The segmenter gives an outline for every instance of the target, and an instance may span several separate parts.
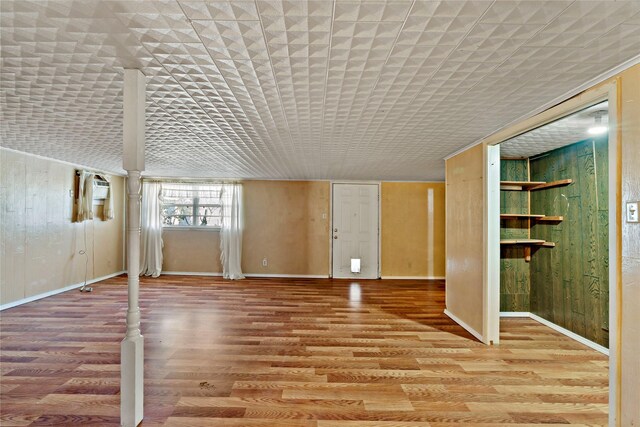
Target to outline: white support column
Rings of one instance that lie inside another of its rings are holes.
[[[127,217],[127,257],[128,279],[128,308],[126,318],[126,335],[121,344],[121,425],[127,427],[135,427],[143,420],[144,351],[143,340],[140,330],[139,287],[140,259],[140,231],[141,173],[144,169],[145,119],[145,77],[140,70],[127,69],[124,76],[123,155],[123,165],[128,174],[127,186],[128,194]]]

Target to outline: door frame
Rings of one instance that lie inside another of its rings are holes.
[[[330,180],[329,205],[329,211],[330,219],[329,223],[330,227],[328,236],[329,240],[329,278],[333,278],[333,231],[334,227],[333,206],[333,192],[334,184],[370,185],[376,185],[378,193],[378,221],[377,244],[377,279],[381,279],[381,227],[382,213],[381,209],[382,205],[381,200],[381,181],[363,181],[341,180]],[[363,279],[367,281],[371,279]]]
[[[608,185],[609,227],[609,380],[609,425],[617,425],[620,407],[620,380],[621,375],[619,361],[621,324],[622,320],[618,308],[621,304],[622,292],[621,274],[622,262],[619,253],[622,244],[618,237],[621,230],[622,209],[621,192],[621,178],[618,170],[621,140],[620,115],[620,86],[619,77],[587,91],[491,136],[484,141],[483,157],[486,180],[484,208],[484,226],[485,246],[483,287],[485,291],[483,319],[487,336],[494,337],[493,343],[499,343],[500,297],[499,267],[500,263],[499,236],[500,228],[495,226],[494,221],[499,222],[500,203],[499,188],[499,162],[495,162],[496,152],[499,157],[499,144],[515,136],[552,122],[603,101],[608,101],[608,155],[609,181]]]

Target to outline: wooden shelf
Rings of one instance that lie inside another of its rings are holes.
[[[550,182],[534,181],[500,181],[500,190],[509,191],[534,191],[569,185],[574,181],[571,179],[564,179]],[[555,247],[555,243],[539,239],[521,238],[523,239],[504,239],[500,241],[501,245],[518,245],[523,246],[524,258],[526,262],[530,261],[534,247]],[[500,220],[509,220],[526,219],[541,222],[556,223],[564,220],[563,216],[550,216],[538,214],[500,213]],[[528,221],[528,226],[531,227],[531,221]]]
[[[540,214],[500,214],[500,219],[532,219],[539,222],[558,222],[563,221],[563,216],[548,216]]]
[[[530,262],[532,252],[531,247],[555,247],[555,243],[539,239],[504,239],[500,241],[501,245],[519,245],[524,246],[524,258],[525,262]]]
[[[542,218],[538,218],[537,221],[540,222],[560,222],[564,220],[563,216],[543,216]]]
[[[535,191],[549,188],[558,187],[569,185],[574,181],[571,179],[564,179],[550,182],[530,181],[500,181],[500,189],[507,191]]]
[[[531,214],[500,214],[500,218],[503,219],[524,219],[531,218],[540,219],[545,217],[545,215]]]
[[[539,186],[547,183],[546,182],[530,181],[500,181],[500,190],[517,191],[526,191],[533,187]]]
[[[551,247],[555,247],[555,243],[546,241],[541,239],[504,239],[499,242],[504,245],[517,245],[538,246]]]
[[[501,245],[528,245],[541,246],[548,242],[544,241],[546,240],[538,239],[502,239],[500,242]]]
[[[562,179],[564,180],[559,180],[546,183],[543,184],[529,189],[531,191],[535,191],[549,188],[565,186],[569,185],[574,181],[571,179]]]

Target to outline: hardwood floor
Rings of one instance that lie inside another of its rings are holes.
[[[145,425],[194,426],[307,426],[311,427],[422,426],[444,427],[463,423],[470,426],[549,425],[607,425],[608,358],[533,321],[521,319],[504,320],[501,346],[485,347],[441,313],[444,307],[444,285],[442,281],[362,281],[359,285],[346,281],[290,279],[254,279],[230,282],[216,278],[164,276],[157,279],[142,279],[141,304],[145,342]],[[119,347],[125,331],[126,280],[124,276],[98,283],[90,295],[72,291],[5,311],[0,314],[1,375],[0,424],[4,426],[27,425],[119,425]]]

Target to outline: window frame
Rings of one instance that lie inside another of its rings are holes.
[[[210,207],[222,209],[222,203],[212,204],[213,203],[200,204],[200,197],[195,196],[191,198],[192,203],[189,204],[185,203],[167,203],[161,202],[161,211],[164,212],[165,206],[182,206],[191,207],[192,211],[190,216],[192,223],[191,225],[168,225],[163,221],[168,217],[162,214],[162,229],[173,230],[188,230],[211,231],[221,231],[221,225],[210,226],[206,225],[197,225],[199,216],[197,211],[201,207]],[[221,185],[212,183],[174,183],[180,185],[189,185],[193,186],[200,185],[210,185],[214,186]],[[193,194],[197,194],[195,190]],[[222,220],[222,215],[219,216]]]

